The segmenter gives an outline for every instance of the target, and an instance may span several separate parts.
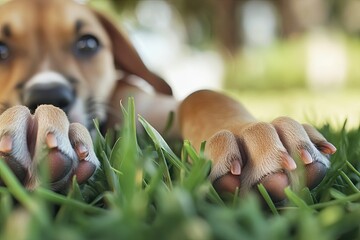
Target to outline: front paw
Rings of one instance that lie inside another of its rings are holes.
[[[234,192],[237,187],[242,195],[255,187],[260,183],[264,185],[272,199],[276,202],[282,201],[285,197],[284,188],[290,185],[296,185],[295,176],[297,175],[300,163],[305,168],[305,183],[309,188],[313,188],[318,185],[323,178],[330,165],[328,157],[336,151],[336,148],[331,144],[317,131],[309,125],[302,125],[289,118],[284,117],[274,120],[271,124],[259,122],[238,127],[234,126],[226,130],[218,132],[209,139],[205,153],[214,162],[210,178],[218,192]]]
[[[24,186],[29,189],[33,189],[39,185],[39,177],[38,175],[40,166],[46,166],[48,170],[50,185],[53,190],[58,191],[65,191],[69,185],[73,175],[76,175],[78,182],[81,183],[85,181],[94,173],[95,169],[99,166],[99,162],[93,150],[92,141],[88,132],[83,126],[77,123],[70,124],[64,112],[58,108],[50,105],[43,105],[38,107],[33,115],[31,115],[29,109],[23,106],[17,106],[7,109],[0,117],[0,155],[6,162],[11,169]]]

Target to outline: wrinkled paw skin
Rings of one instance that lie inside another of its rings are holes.
[[[275,119],[272,123],[257,122],[242,126],[228,128],[231,130],[223,130],[213,135],[208,141],[205,151],[206,156],[213,161],[213,167],[209,177],[212,182],[215,189],[221,194],[227,192],[235,192],[238,187],[240,195],[242,195],[253,189],[257,189],[257,185],[261,183],[265,188],[275,203],[281,202],[286,198],[284,190],[289,185],[294,187],[300,183],[299,177],[304,177],[302,181],[311,189],[317,186],[323,179],[330,165],[329,156],[336,152],[336,148],[323,137],[319,132],[309,125],[302,125],[290,118],[284,117]]]
[[[16,106],[8,109],[0,115],[0,155],[24,186],[30,190],[35,188],[40,185],[38,173],[41,166],[47,166],[50,187],[55,191],[65,192],[75,174],[78,182],[82,183],[91,177],[99,165],[99,162],[94,152],[91,137],[85,127],[77,123],[70,124],[64,112],[58,108],[51,105],[41,105],[36,110],[33,116],[30,112],[29,109],[23,106]],[[3,184],[0,179],[0,184]]]

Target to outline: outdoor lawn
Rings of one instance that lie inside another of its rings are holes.
[[[163,0],[150,1],[88,0],[89,4],[113,18],[115,23],[125,30],[147,66],[169,82],[179,100],[191,91],[201,88],[216,88],[240,101],[261,121],[271,121],[278,116],[289,116],[301,122],[312,123],[338,150],[331,158],[331,166],[321,184],[312,190],[302,186],[285,189],[287,200],[280,205],[274,205],[263,186],[258,185],[260,195],[251,193],[244,197],[233,195],[222,198],[218,195],[207,178],[211,167],[210,161],[204,158],[203,151],[197,153],[188,141],[170,140],[158,133],[142,118],[134,114],[136,106],[131,102],[121,110],[126,118],[120,131],[109,131],[104,137],[99,133],[94,140],[95,150],[101,164],[100,170],[86,184],[79,186],[74,179],[69,191],[65,196],[51,191],[47,185],[46,168],[39,169],[43,185],[33,191],[24,189],[4,162],[0,160],[0,177],[7,187],[0,187],[0,239],[12,240],[29,239],[80,240],[135,239],[193,240],[214,239],[267,240],[298,239],[311,240],[360,239],[360,13],[360,2],[355,0],[335,1],[254,0],[250,1],[228,0]],[[135,126],[138,120],[147,132],[137,134]],[[283,26],[292,23],[287,29]]]
[[[337,147],[338,151],[331,159],[332,165],[322,183],[312,191],[306,188],[286,189],[287,202],[280,206],[275,206],[261,186],[262,197],[252,194],[242,198],[235,196],[228,198],[224,201],[217,195],[207,178],[211,163],[203,158],[202,154],[197,154],[186,140],[180,151],[173,152],[162,138],[144,119],[139,118],[148,134],[136,136],[134,107],[131,103],[124,111],[127,117],[120,138],[114,143],[110,142],[111,134],[104,137],[99,136],[95,142],[96,151],[103,166],[93,180],[80,187],[74,182],[68,195],[64,196],[47,190],[46,184],[32,192],[25,191],[4,163],[0,160],[0,175],[8,187],[0,187],[0,239],[192,239],[196,240],[203,239],[356,239],[360,237],[359,221],[360,217],[360,192],[358,188],[360,179],[359,166],[360,150],[360,131],[355,125],[346,129],[337,124],[327,124],[322,117],[326,119],[332,115],[331,109],[326,107],[322,103],[328,104],[327,98],[314,98],[310,94],[306,94],[308,100],[300,103],[298,93],[289,93],[281,96],[270,94],[261,95],[262,102],[256,94],[245,93],[238,97],[251,106],[258,115],[271,118],[284,108],[289,115],[302,113],[294,111],[287,99],[295,99],[294,105],[304,109],[310,107],[314,99],[314,106],[324,106],[317,112],[320,131]],[[356,97],[347,94],[348,98],[342,98],[341,102],[333,101],[337,105],[350,103]],[[171,143],[173,149],[179,149],[179,143]],[[281,107],[270,109],[274,101]],[[349,106],[344,107],[344,115],[348,107],[352,111],[356,111]],[[264,113],[260,108],[266,109],[270,112]],[[191,165],[187,159],[191,159]]]

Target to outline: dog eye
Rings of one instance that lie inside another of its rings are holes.
[[[0,61],[4,61],[5,60],[9,57],[10,53],[8,46],[4,43],[0,41]]]
[[[99,49],[100,48],[100,44],[98,39],[92,35],[87,34],[89,35],[84,35],[79,38],[76,42],[74,48],[75,54],[80,57],[90,57],[94,55]]]

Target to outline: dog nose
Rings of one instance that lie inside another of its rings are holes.
[[[32,86],[24,92],[23,99],[24,104],[33,112],[34,112],[36,108],[40,105],[45,104],[50,104],[60,108],[66,113],[68,112],[75,99],[75,94],[73,90],[69,86],[59,83],[53,83],[49,84],[36,84]]]

